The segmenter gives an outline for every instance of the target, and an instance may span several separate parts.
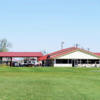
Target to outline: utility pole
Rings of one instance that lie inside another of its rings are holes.
[[[47,54],[46,50],[44,50],[42,51],[43,55],[46,55]]]
[[[79,44],[75,44],[75,47],[78,48],[79,46]]]
[[[88,48],[88,51],[90,51],[90,48]]]
[[[64,45],[64,41],[62,41],[61,44],[61,51],[63,49]]]

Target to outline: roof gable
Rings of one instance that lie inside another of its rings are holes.
[[[56,58],[59,59],[98,59],[98,57],[93,55],[89,53],[84,52],[80,50],[76,50],[76,51],[70,53]]]

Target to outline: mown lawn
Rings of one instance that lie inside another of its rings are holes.
[[[100,69],[98,68],[0,68],[0,100],[100,100]]]

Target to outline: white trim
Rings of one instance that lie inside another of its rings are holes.
[[[54,67],[72,67],[72,64],[54,64]]]

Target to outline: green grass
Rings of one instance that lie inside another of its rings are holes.
[[[51,67],[53,68],[0,68],[0,100],[100,100],[100,69],[98,68],[55,68]]]

